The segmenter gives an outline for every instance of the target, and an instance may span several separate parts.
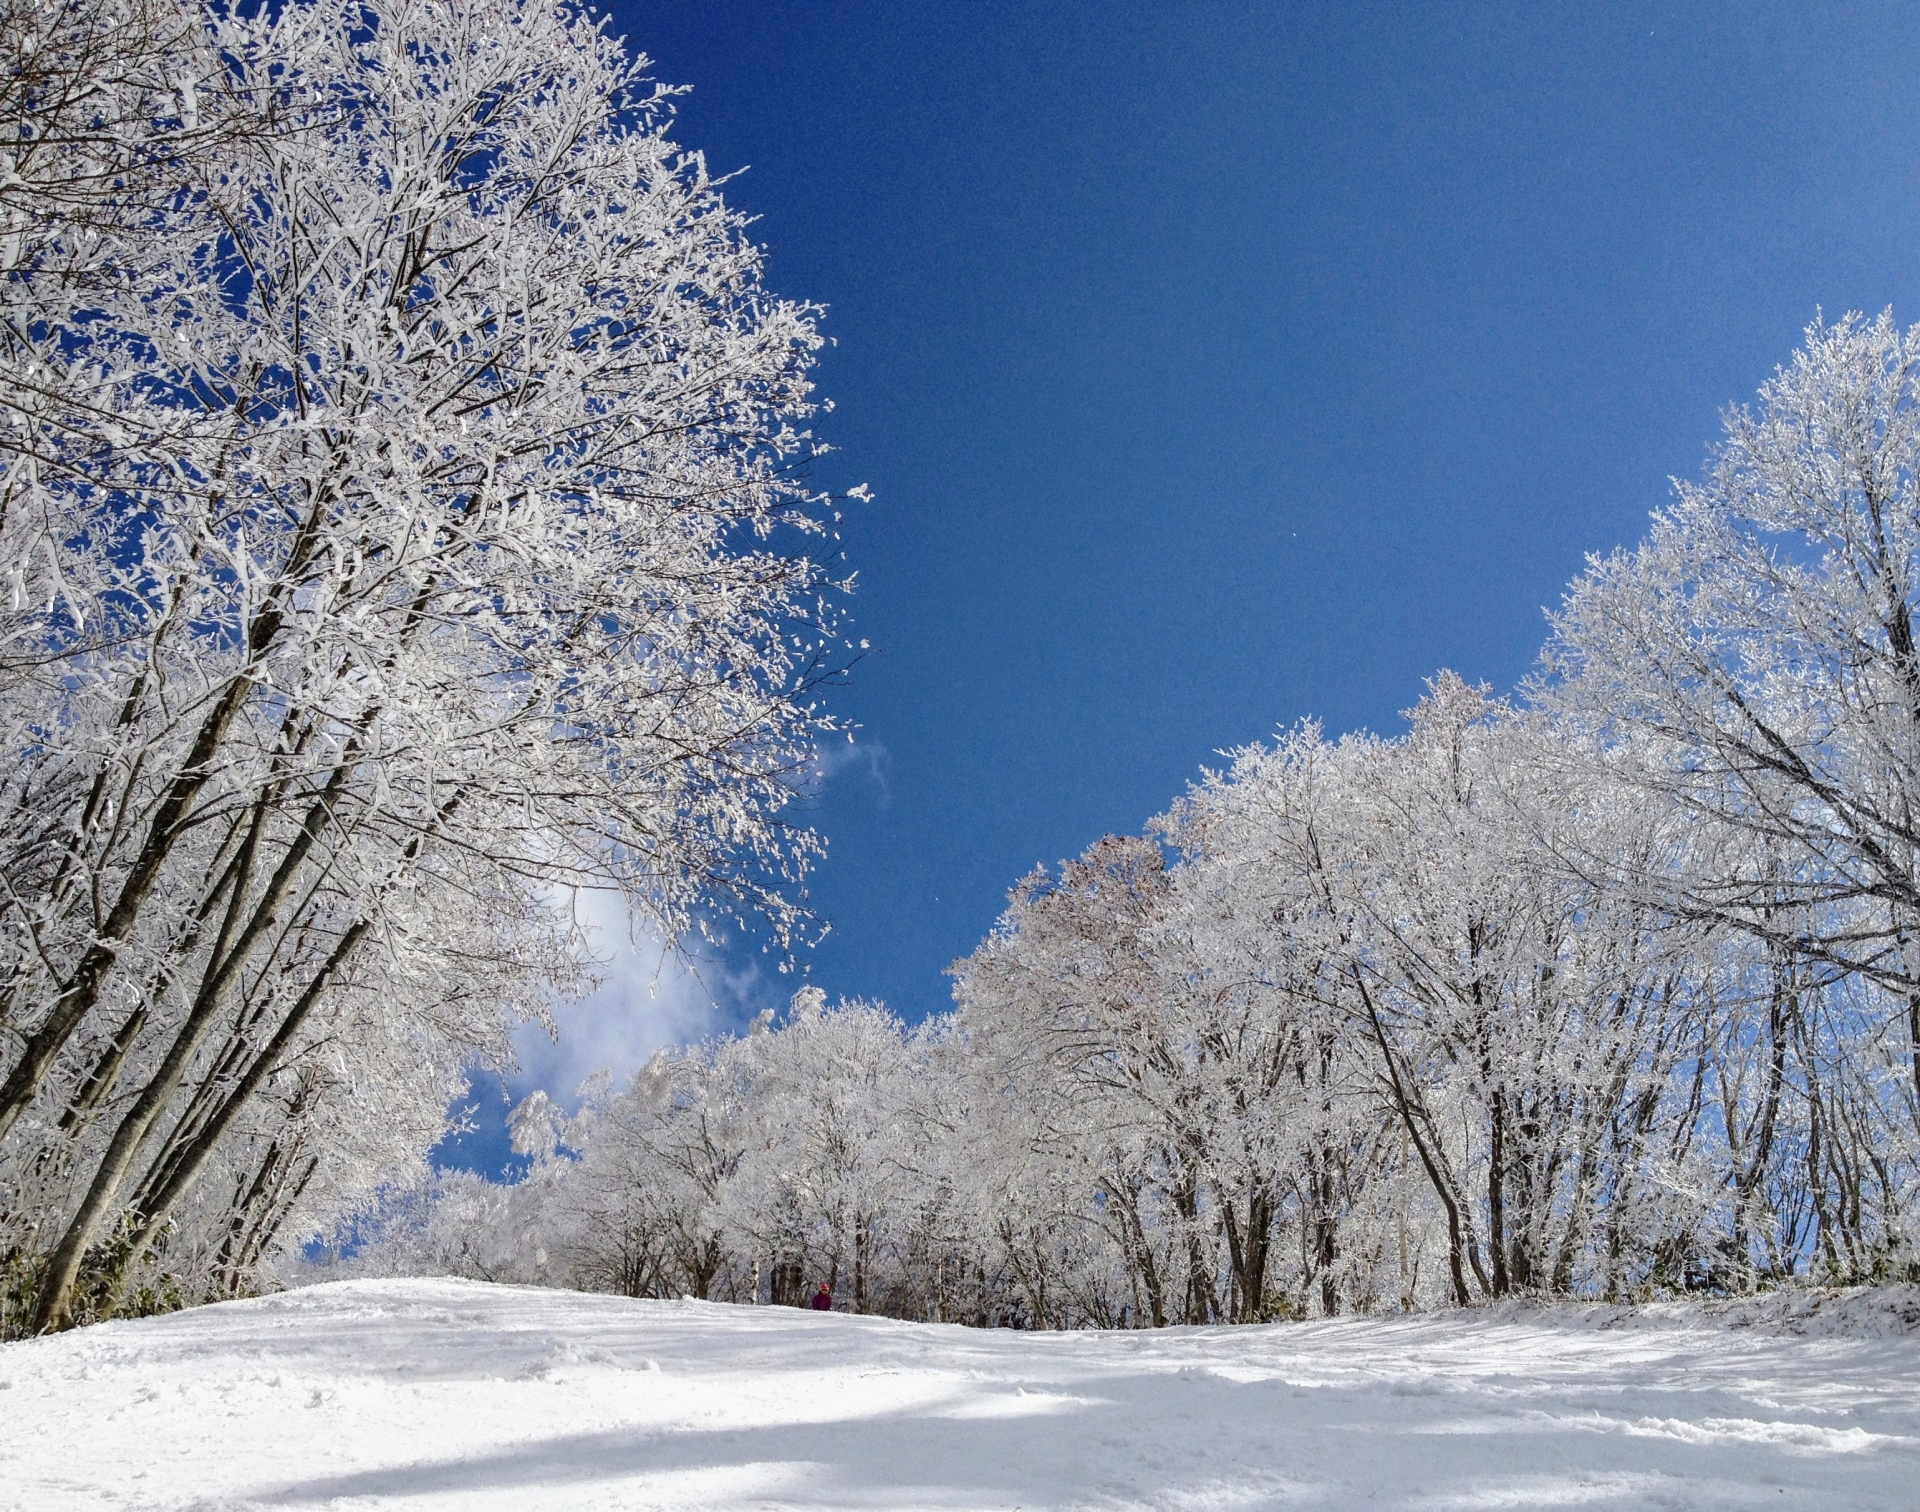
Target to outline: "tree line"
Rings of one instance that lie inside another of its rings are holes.
[[[1441,673],[1396,736],[1329,736],[1309,722],[1236,752],[1142,830],[1021,880],[991,935],[953,968],[954,1010],[912,1027],[875,1005],[802,992],[782,1023],[659,1056],[624,1089],[597,1082],[572,1119],[539,1094],[515,1113],[531,1176],[508,1188],[452,1172],[396,1208],[365,1262],[662,1295],[792,1301],[802,1278],[834,1281],[843,1306],[906,1317],[1061,1327],[1199,1323],[1464,1304],[1519,1294],[1624,1299],[1681,1291],[1914,1277],[1920,1133],[1920,678],[1913,618],[1920,532],[1920,337],[1883,317],[1816,325],[1752,407],[1732,410],[1702,482],[1681,484],[1640,546],[1591,560],[1555,614],[1537,670],[1511,700]]]

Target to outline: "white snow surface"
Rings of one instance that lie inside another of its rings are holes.
[[[0,1361],[0,1508],[403,1509],[1236,1508],[1920,1508],[1920,1299],[1913,1292],[1792,1299],[1738,1308],[1524,1308],[1248,1327],[1035,1335],[706,1303],[643,1301],[445,1279],[342,1282],[3,1346]]]

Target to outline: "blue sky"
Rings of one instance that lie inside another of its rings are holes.
[[[809,814],[833,846],[812,895],[834,930],[808,964],[828,993],[880,997],[913,1019],[946,1006],[944,967],[978,942],[1018,876],[1160,811],[1216,752],[1313,713],[1333,729],[1391,729],[1440,666],[1507,690],[1529,669],[1550,606],[1588,553],[1633,542],[1673,476],[1696,474],[1725,404],[1752,396],[1819,308],[1920,314],[1920,17],[1905,7],[1630,3],[1610,6],[771,3],[662,0],[612,5],[614,27],[653,58],[660,80],[691,84],[676,135],[718,171],[745,169],[729,196],[758,219],[776,290],[827,304],[823,486],[871,483],[877,498],[849,520],[855,629],[877,647],[837,702],[859,736]],[[744,950],[691,983],[669,972],[649,999],[624,968],[558,1052],[535,1045],[516,1088],[563,1085],[591,1059],[630,1063],[654,1044],[724,1027],[791,990]]]

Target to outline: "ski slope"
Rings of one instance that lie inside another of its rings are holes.
[[[1017,1334],[708,1304],[649,1302],[447,1280],[345,1282],[0,1347],[0,1508],[400,1509],[1147,1508],[1896,1508],[1920,1508],[1920,1344],[1912,1295],[1747,1308],[1734,1328],[1698,1309],[1539,1310],[1126,1334]]]

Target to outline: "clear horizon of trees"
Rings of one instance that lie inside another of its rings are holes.
[[[1238,752],[1145,828],[1021,880],[994,932],[954,968],[954,1011],[911,1028],[877,1006],[802,993],[782,1025],[660,1056],[622,1091],[600,1082],[572,1120],[539,1096],[517,1113],[516,1141],[535,1167],[512,1188],[449,1172],[393,1222],[360,1262],[660,1295],[779,1301],[823,1278],[853,1310],[939,1320],[1109,1327],[1233,1321],[1462,1304],[1517,1295],[1627,1299],[1687,1290],[1738,1292],[1797,1279],[1862,1282],[1920,1276],[1920,664],[1913,624],[1920,551],[1920,337],[1884,317],[1818,324],[1750,410],[1735,409],[1703,483],[1681,485],[1641,547],[1592,560],[1555,617],[1538,672],[1512,704],[1443,672],[1398,737],[1327,737],[1310,722]]]
[[[0,0],[10,72],[0,103],[0,732],[0,1334],[245,1290],[275,1248],[331,1226],[425,1157],[472,1065],[507,1063],[509,1031],[592,974],[567,901],[578,887],[610,890],[665,939],[726,916],[763,920],[783,948],[804,921],[789,892],[818,843],[780,818],[830,724],[813,692],[835,665],[834,583],[809,554],[832,530],[829,503],[802,485],[818,310],[767,293],[760,252],[696,155],[669,139],[671,90],[572,0],[308,0],[232,7],[189,0]]]

